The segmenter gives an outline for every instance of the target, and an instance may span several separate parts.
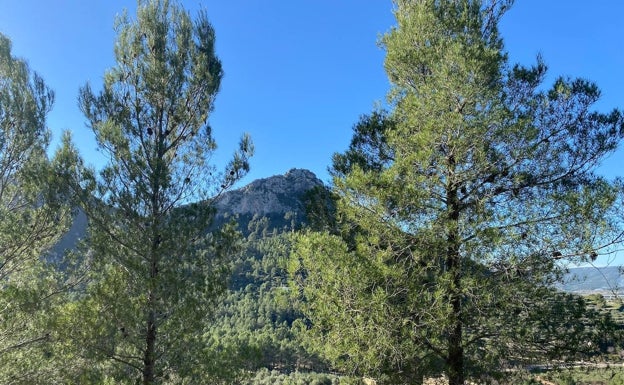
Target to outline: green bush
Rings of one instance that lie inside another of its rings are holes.
[[[624,373],[621,372],[616,374],[609,380],[608,384],[611,385],[624,385]]]

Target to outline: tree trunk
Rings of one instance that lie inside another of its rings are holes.
[[[159,247],[155,241],[150,272],[150,276],[151,280],[150,285],[151,286],[148,295],[147,310],[147,320],[145,342],[145,347],[143,361],[143,385],[153,385],[155,382],[155,350],[157,334],[157,328],[155,316],[155,308],[156,304],[155,291],[155,282],[158,272],[155,251],[156,247]]]
[[[155,380],[155,354],[156,332],[157,332],[155,322],[154,312],[150,311],[148,315],[147,331],[146,336],[146,349],[145,347],[143,362],[144,362],[143,369],[143,385],[150,385],[154,384]]]
[[[462,343],[462,327],[461,320],[456,320],[455,324],[448,339],[448,354],[447,365],[448,369],[449,385],[463,385],[465,380],[464,367],[464,355]]]
[[[452,308],[450,319],[449,333],[447,339],[447,357],[446,361],[449,380],[449,385],[463,385],[465,381],[464,364],[463,335],[462,306],[462,271],[460,249],[459,221],[460,215],[459,186],[456,185],[453,179],[456,165],[455,159],[452,155],[448,157],[449,175],[449,183],[447,187],[447,195],[446,199],[449,216],[447,239],[446,269],[452,278],[448,293]]]
[[[450,290],[450,298],[452,307],[450,331],[447,339],[448,347],[447,365],[449,381],[449,385],[463,385],[465,380],[464,367],[463,333],[462,314],[461,291],[461,270],[460,259],[458,250],[454,250],[448,257],[448,268],[453,277],[453,281]]]
[[[451,319],[450,332],[448,336],[448,349],[447,364],[449,381],[449,385],[463,385],[465,380],[464,367],[463,332],[462,316],[461,273],[461,267],[459,254],[459,250],[455,249],[450,255],[448,259],[449,263],[449,270],[453,277],[452,286],[450,292],[450,296],[452,308]]]
[[[155,376],[156,355],[155,350],[157,335],[156,312],[156,292],[158,277],[159,254],[161,245],[160,223],[161,209],[161,202],[160,197],[162,184],[163,162],[165,151],[165,140],[166,134],[163,122],[163,115],[164,111],[161,107],[157,113],[159,117],[156,130],[158,138],[156,142],[156,153],[153,162],[155,163],[151,181],[152,189],[151,203],[152,231],[151,259],[149,275],[150,279],[149,284],[147,303],[147,311],[145,345],[143,361],[143,385],[154,385],[156,374]]]

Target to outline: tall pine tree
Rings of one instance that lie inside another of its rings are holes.
[[[581,79],[558,78],[548,90],[542,85],[547,69],[539,57],[534,67],[510,66],[496,26],[513,1],[443,0],[396,0],[396,25],[382,40],[387,52],[385,67],[392,85],[389,97],[392,108],[388,113],[375,113],[358,123],[350,150],[334,158],[334,182],[340,231],[336,234],[311,232],[298,238],[289,269],[298,286],[309,321],[310,343],[342,368],[395,383],[419,383],[423,377],[445,374],[451,385],[464,384],[467,378],[486,380],[502,370],[527,361],[569,358],[587,349],[593,332],[593,316],[582,300],[555,291],[550,285],[561,277],[560,259],[592,260],[613,237],[609,213],[619,189],[593,172],[600,159],[614,150],[622,134],[622,116],[618,110],[605,114],[591,111],[600,94],[594,83]]]
[[[109,156],[109,162],[98,176],[92,195],[82,201],[89,220],[89,262],[92,272],[91,282],[69,317],[84,325],[68,333],[78,343],[82,356],[92,363],[80,381],[103,381],[107,377],[132,384],[135,378],[145,384],[178,383],[203,377],[201,332],[224,285],[228,257],[236,245],[236,233],[229,227],[209,232],[213,215],[211,198],[230,187],[249,170],[248,157],[254,152],[250,139],[244,135],[237,153],[221,174],[208,162],[216,147],[208,121],[223,74],[221,64],[215,53],[215,32],[203,11],[194,21],[182,7],[165,0],[139,1],[136,21],[124,14],[116,21],[118,36],[115,46],[116,65],[106,73],[102,90],[96,94],[88,84],[80,91],[80,106],[96,136],[100,149]]]

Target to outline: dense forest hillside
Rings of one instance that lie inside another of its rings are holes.
[[[310,192],[324,185],[310,170],[293,169],[283,175],[257,180],[242,188],[227,193],[216,202],[217,213],[216,221],[219,225],[233,219],[243,235],[241,250],[231,264],[232,272],[227,292],[219,305],[214,318],[209,321],[205,338],[210,351],[214,352],[215,372],[233,370],[222,374],[228,378],[235,378],[241,367],[256,373],[254,378],[240,379],[244,383],[273,383],[281,381],[290,381],[302,376],[294,373],[301,371],[326,372],[330,368],[320,358],[306,351],[296,336],[296,329],[302,326],[302,317],[290,301],[285,265],[290,246],[290,233],[306,225],[306,204]],[[335,376],[320,374],[310,374],[304,381],[318,380],[328,384],[337,381]]]

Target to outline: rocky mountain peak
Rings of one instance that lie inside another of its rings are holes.
[[[281,215],[291,212],[304,214],[305,210],[302,199],[306,192],[316,187],[323,186],[323,182],[317,178],[315,174],[308,170],[302,169],[292,169],[284,174],[256,180],[241,188],[226,193],[215,202],[218,213],[226,212],[230,214],[247,215]]]

